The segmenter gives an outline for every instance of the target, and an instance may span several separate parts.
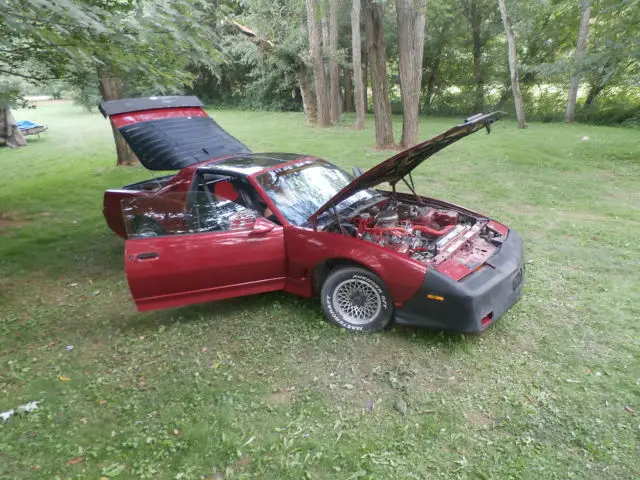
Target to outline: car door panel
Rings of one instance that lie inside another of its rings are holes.
[[[141,311],[172,307],[238,296],[283,289],[285,281],[285,262],[283,232],[281,226],[273,226],[265,219],[257,219],[254,229],[222,231],[128,239],[125,248],[125,266],[130,289],[137,306]]]

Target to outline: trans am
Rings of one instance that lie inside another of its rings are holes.
[[[518,234],[500,222],[468,209],[416,193],[411,172],[434,153],[466,136],[490,126],[501,117],[501,113],[478,114],[438,136],[405,150],[363,173],[355,171],[353,175],[318,157],[288,153],[253,153],[206,114],[200,101],[194,97],[154,97],[103,102],[99,109],[119,131],[147,170],[179,172],[104,192],[104,216],[112,231],[125,238],[125,269],[132,297],[140,311],[172,307],[279,290],[306,297],[318,296],[327,320],[353,331],[377,331],[393,322],[471,333],[483,332],[521,298],[524,277],[523,244]]]

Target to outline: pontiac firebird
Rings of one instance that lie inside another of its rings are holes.
[[[393,322],[470,333],[483,332],[521,298],[524,277],[523,244],[519,235],[500,222],[465,208],[416,193],[411,172],[434,153],[466,136],[490,126],[502,116],[500,112],[477,115],[435,137],[399,153],[363,173],[356,171],[352,175],[318,157],[288,153],[254,153],[223,129],[205,111],[196,97],[152,97],[104,102],[99,106],[148,170],[179,172],[104,192],[104,217],[112,231],[125,238],[125,269],[131,293],[139,311],[172,307],[279,290],[305,297],[318,296],[327,320],[352,331],[379,331]],[[388,190],[378,188],[388,183]]]

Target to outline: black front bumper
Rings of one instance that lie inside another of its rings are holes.
[[[402,324],[427,327],[469,333],[479,333],[500,317],[520,299],[524,282],[524,255],[522,238],[515,232],[510,230],[507,238],[497,253],[494,254],[482,268],[459,281],[455,281],[433,269],[428,270],[420,290],[400,308],[396,309],[396,322]],[[427,298],[427,294],[442,297],[442,301]],[[490,314],[489,319],[482,322]]]

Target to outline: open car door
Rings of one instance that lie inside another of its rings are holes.
[[[173,307],[283,289],[285,284],[285,253],[282,227],[256,216],[252,211],[236,203],[223,199],[216,199],[211,191],[190,192],[185,203],[184,194],[174,199],[166,195],[162,197],[141,197],[123,200],[122,205],[127,234],[125,250],[125,269],[130,290],[139,311]]]

